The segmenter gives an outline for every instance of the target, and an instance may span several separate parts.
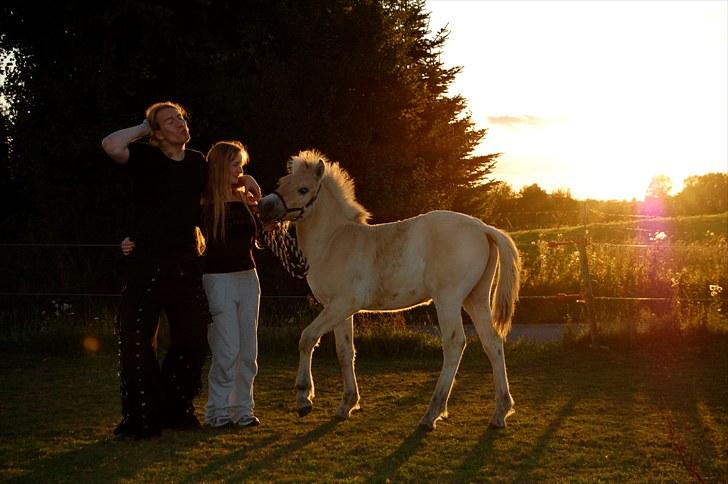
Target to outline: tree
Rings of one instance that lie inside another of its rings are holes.
[[[172,4],[158,0],[103,3],[80,0],[63,0],[46,5],[38,0],[7,1],[0,8],[0,55],[13,55],[16,66],[4,79],[0,92],[10,106],[3,118],[13,150],[3,164],[17,168],[14,184],[34,201],[34,211],[50,222],[44,229],[46,236],[73,233],[84,239],[104,227],[103,236],[118,237],[119,213],[106,209],[116,201],[123,182],[104,159],[98,147],[100,137],[114,129],[138,122],[143,108],[154,101],[170,99],[181,102],[191,111],[192,147],[204,150],[217,138],[242,138],[252,152],[251,170],[267,189],[282,175],[286,158],[301,149],[317,148],[343,164],[357,181],[358,196],[379,222],[469,203],[463,192],[477,198],[484,189],[477,184],[494,166],[496,156],[469,157],[485,131],[475,130],[462,97],[445,94],[460,68],[445,69],[438,58],[448,32],[428,32],[428,17],[422,0],[318,0],[310,2],[263,0],[201,2],[189,0]],[[59,206],[68,208],[68,216],[58,213]],[[89,215],[84,218],[72,216],[82,210]]]
[[[504,182],[495,182],[490,190],[486,193],[486,203],[487,211],[483,212],[480,216],[483,220],[490,224],[501,228],[510,229],[514,227],[509,217],[511,217],[516,208],[516,200],[517,196],[510,185]]]
[[[668,214],[670,210],[669,206],[670,202],[670,193],[672,190],[672,181],[667,175],[658,175],[653,177],[648,187],[646,196],[641,207],[641,213],[646,215],[655,216],[664,216]]]
[[[490,195],[502,182],[492,181],[494,180],[483,181],[485,174],[490,172],[496,163],[497,154],[492,155],[483,156],[468,160],[474,168],[473,175],[479,172],[483,175],[477,176],[471,176],[469,180],[460,188],[455,189],[453,193],[452,203],[450,207],[452,210],[472,215],[480,218],[486,220],[490,218],[494,209],[494,200]]]
[[[698,176],[691,176],[685,179],[683,189],[674,198],[674,202],[676,209],[680,214],[689,215],[721,213],[728,210],[728,173],[707,173],[709,174]]]
[[[250,170],[267,192],[284,172],[286,159],[301,149],[317,148],[344,166],[356,180],[358,199],[374,213],[375,222],[394,220],[437,208],[479,211],[488,190],[487,177],[496,162],[496,155],[478,157],[469,156],[486,133],[475,129],[463,97],[446,94],[460,68],[444,68],[438,56],[447,39],[447,31],[429,32],[424,0],[213,0],[94,2],[87,0],[61,0],[49,3],[38,0],[8,0],[0,3],[0,97],[8,106],[0,111],[3,146],[0,172],[13,174],[2,188],[14,201],[0,222],[13,240],[79,242],[116,242],[125,235],[129,187],[122,170],[109,161],[100,150],[100,139],[111,131],[140,122],[143,109],[154,101],[171,100],[182,103],[190,112],[193,138],[189,146],[204,151],[217,139],[240,139],[250,148]]]
[[[653,177],[647,189],[646,198],[660,199],[663,200],[668,198],[672,189],[672,180],[667,175],[658,175]]]

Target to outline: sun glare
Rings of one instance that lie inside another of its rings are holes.
[[[517,189],[535,183],[548,190],[568,187],[575,198],[620,199],[643,198],[653,176],[668,175],[678,192],[686,176],[728,171],[728,89],[728,2],[528,2],[430,1],[426,5],[432,11],[431,30],[448,24],[451,33],[441,57],[446,66],[464,66],[451,91],[466,96],[475,125],[489,130],[485,140],[477,149],[476,154],[503,153],[494,175]]]

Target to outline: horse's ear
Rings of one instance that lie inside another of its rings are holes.
[[[325,169],[325,164],[323,160],[324,159],[320,159],[316,167],[316,172],[315,172],[317,179],[321,179],[323,176]]]
[[[286,169],[287,169],[287,173],[290,174],[293,172],[293,157],[292,157],[288,159]]]

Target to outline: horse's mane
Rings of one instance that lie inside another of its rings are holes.
[[[325,165],[325,170],[322,182],[324,188],[328,190],[342,207],[345,215],[347,219],[363,224],[367,224],[372,215],[356,200],[354,181],[348,173],[339,163],[330,161],[325,155],[316,150],[306,150],[300,152],[295,156],[290,158],[288,162],[288,170],[291,174],[304,165],[314,169],[321,159]]]

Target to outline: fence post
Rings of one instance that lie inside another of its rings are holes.
[[[592,347],[597,345],[598,330],[593,305],[593,294],[587,254],[587,230],[584,235],[576,239],[576,243],[579,253],[581,273],[581,280],[582,290],[584,297],[587,319],[590,327]]]

